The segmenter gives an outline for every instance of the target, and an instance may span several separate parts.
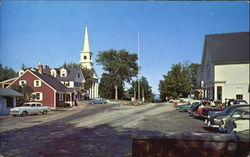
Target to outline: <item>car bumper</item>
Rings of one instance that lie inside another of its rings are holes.
[[[215,128],[219,128],[219,125],[211,124],[211,122],[207,119],[205,119],[205,125],[208,127]]]
[[[21,115],[21,112],[19,111],[10,111],[10,114],[13,115]]]

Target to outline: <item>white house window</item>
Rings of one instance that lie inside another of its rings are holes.
[[[43,93],[39,92],[36,92],[32,93],[33,98],[32,96],[33,100],[38,101],[42,101],[43,99]]]
[[[67,73],[66,70],[61,70],[60,72],[60,76],[63,77],[67,77]]]
[[[241,94],[236,94],[236,99],[240,99],[243,100],[243,95]]]
[[[26,80],[20,80],[19,83],[20,86],[22,86],[26,84],[27,84]]]
[[[87,56],[84,56],[84,59],[87,59]]]
[[[41,81],[39,80],[34,80],[34,87],[40,87],[41,85]]]
[[[56,71],[54,70],[51,71],[51,76],[56,77]]]

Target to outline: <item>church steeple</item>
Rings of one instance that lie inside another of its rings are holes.
[[[80,57],[80,63],[82,67],[85,67],[89,69],[92,69],[93,64],[92,57],[92,52],[90,52],[89,44],[88,35],[88,30],[86,25],[85,28],[85,32],[84,36],[83,49],[81,52]]]
[[[83,52],[90,52],[89,44],[88,35],[88,30],[86,25],[85,28],[85,32],[84,39]]]

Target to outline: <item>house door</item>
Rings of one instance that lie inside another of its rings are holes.
[[[223,101],[222,100],[222,86],[217,86],[217,100]]]
[[[13,108],[14,107],[13,104],[13,97],[6,97],[7,99],[7,107],[9,108]]]

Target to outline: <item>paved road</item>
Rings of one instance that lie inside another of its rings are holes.
[[[49,115],[42,115],[22,117],[17,117],[5,116],[1,117],[0,131],[1,135],[1,154],[4,156],[41,156],[45,157],[58,156],[105,157],[113,156],[116,157],[131,156],[131,145],[132,147],[131,135],[136,131],[141,130],[167,132],[208,132],[202,128],[204,122],[202,121],[194,119],[186,113],[181,113],[175,110],[171,104],[151,104],[140,106],[126,106],[122,104],[110,103],[112,104],[100,105],[82,105],[73,108],[68,111],[48,114]]]

